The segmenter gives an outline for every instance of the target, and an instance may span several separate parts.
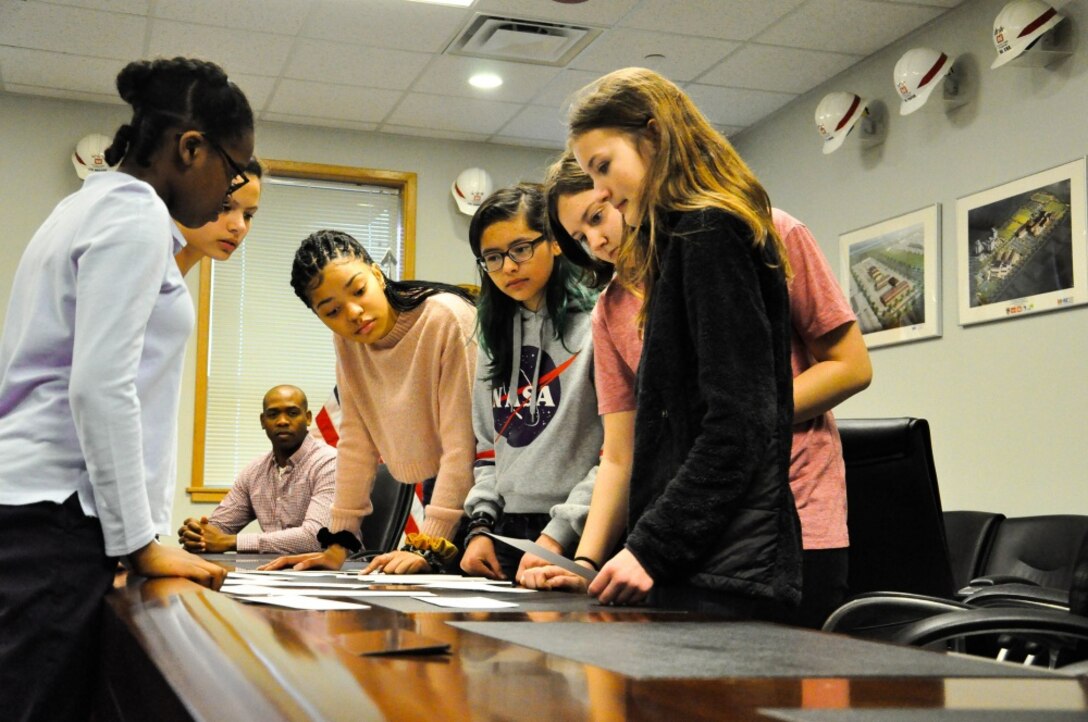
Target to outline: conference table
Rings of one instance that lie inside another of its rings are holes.
[[[409,595],[360,599],[370,608],[334,611],[297,610],[247,603],[183,579],[120,579],[103,606],[101,675],[96,711],[97,720],[218,720],[270,722],[280,720],[780,720],[806,722],[870,720],[1088,720],[1088,688],[1084,681],[1044,671],[764,623],[730,621],[660,609],[602,607],[585,596],[555,592],[495,595],[518,605],[494,610],[447,610]],[[436,649],[374,655],[360,653],[405,641],[434,643]],[[252,569],[262,560],[249,556],[222,555],[215,560],[229,569]],[[472,592],[441,590],[443,596],[472,596]],[[372,586],[375,590],[407,590],[410,586]]]

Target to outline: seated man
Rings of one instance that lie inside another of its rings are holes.
[[[336,450],[310,437],[308,430],[312,417],[305,394],[295,386],[283,385],[270,389],[264,397],[261,424],[272,444],[272,451],[257,458],[240,473],[227,495],[210,517],[186,519],[178,531],[180,543],[191,552],[222,552],[236,550],[240,552],[297,553],[321,550],[316,538],[318,530],[328,525],[335,484]],[[237,534],[255,518],[259,521],[262,533]]]

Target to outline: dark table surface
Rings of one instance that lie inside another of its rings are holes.
[[[859,675],[834,676],[835,654],[842,654],[842,637],[774,626],[766,641],[781,648],[803,643],[809,654],[826,639],[830,673],[776,671],[774,675],[664,678],[618,672],[570,658],[553,641],[550,652],[452,626],[446,622],[564,623],[555,630],[584,622],[584,643],[611,637],[601,625],[621,622],[648,625],[709,622],[709,618],[650,610],[609,610],[584,597],[559,593],[502,596],[523,605],[516,609],[495,611],[401,610],[391,599],[361,611],[305,611],[242,603],[182,579],[121,581],[108,598],[103,619],[104,649],[98,715],[101,720],[421,720],[485,720],[894,719],[965,720],[988,714],[996,718],[1088,718],[1088,687],[1081,680],[1056,676],[1008,677],[997,664],[970,659],[958,674],[919,675],[917,667],[935,653],[913,649],[885,676]],[[449,645],[450,653],[397,656],[360,656],[350,650],[369,631],[403,629]],[[254,568],[258,557],[222,555],[215,558],[226,567]],[[864,654],[879,649],[871,643],[852,640]],[[645,644],[616,652],[646,655]],[[722,630],[721,622],[704,628]]]

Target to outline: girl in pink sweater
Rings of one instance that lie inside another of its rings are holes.
[[[386,277],[361,244],[345,232],[321,230],[305,239],[296,253],[291,278],[296,295],[336,334],[337,384],[341,395],[342,417],[337,455],[336,491],[329,528],[318,535],[326,551],[281,557],[264,568],[340,568],[349,552],[361,549],[360,525],[372,510],[370,495],[380,457],[395,478],[407,484],[424,483],[425,520],[406,548],[377,557],[366,571],[406,574],[431,570],[457,552],[450,541],[459,527],[466,495],[472,486],[475,443],[471,418],[471,396],[476,356],[474,336],[475,311],[465,291],[451,285],[418,281],[395,281]]]

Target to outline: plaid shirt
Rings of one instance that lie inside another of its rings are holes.
[[[336,451],[308,435],[301,446],[290,458],[281,473],[271,451],[254,460],[238,476],[227,495],[208,520],[227,534],[235,534],[254,519],[259,522],[262,532],[237,535],[237,552],[297,553],[321,550],[316,538],[318,530],[328,525],[335,487]]]

